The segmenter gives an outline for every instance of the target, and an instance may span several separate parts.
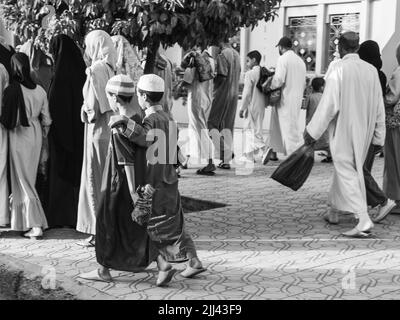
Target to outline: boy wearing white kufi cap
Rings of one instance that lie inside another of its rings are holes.
[[[100,267],[96,270],[78,276],[82,279],[109,282],[113,281],[110,269],[121,271],[132,271],[148,267],[159,256],[158,251],[150,241],[150,237],[146,229],[142,227],[140,218],[149,216],[151,212],[151,192],[156,191],[149,186],[145,187],[147,201],[143,201],[143,192],[139,196],[136,191],[142,190],[141,186],[145,186],[146,178],[146,149],[142,148],[125,137],[123,127],[112,128],[110,143],[102,181],[102,191],[97,212],[96,223],[96,258]],[[105,90],[111,109],[121,117],[142,123],[142,112],[135,104],[131,103],[135,93],[134,83],[127,75],[117,75],[108,80]]]
[[[186,278],[191,278],[205,271],[198,257],[193,241],[186,231],[180,195],[178,188],[178,178],[175,168],[177,161],[177,125],[168,113],[164,112],[161,102],[164,92],[164,80],[159,76],[152,74],[141,76],[137,86],[139,104],[146,114],[142,124],[120,115],[112,117],[109,124],[111,128],[118,128],[132,142],[140,146],[148,148],[146,155],[147,159],[146,184],[150,184],[157,190],[153,197],[151,217],[147,228],[150,238],[159,251],[157,262],[159,273],[157,281],[157,286],[165,286],[171,281],[175,271],[169,262],[181,262],[188,261],[188,265],[181,275]]]

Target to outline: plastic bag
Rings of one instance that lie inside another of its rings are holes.
[[[271,177],[274,180],[290,188],[295,191],[299,190],[303,186],[310,174],[314,163],[314,145],[304,145],[297,150],[286,160],[278,167]]]

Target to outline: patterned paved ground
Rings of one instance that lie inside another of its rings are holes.
[[[47,233],[44,241],[35,242],[23,239],[12,233],[4,233],[0,241],[0,253],[41,266],[52,265],[59,276],[74,279],[74,285],[89,298],[108,297],[114,299],[244,299],[400,299],[400,216],[393,215],[383,224],[376,227],[373,240],[349,240],[340,236],[340,232],[349,230],[355,224],[351,217],[345,217],[341,226],[328,226],[321,217],[327,210],[326,201],[332,167],[328,165],[316,164],[311,177],[303,189],[296,193],[282,187],[269,178],[275,166],[262,167],[258,166],[252,176],[237,176],[234,172],[222,172],[211,178],[194,176],[194,169],[184,173],[180,186],[183,195],[205,200],[227,203],[227,207],[204,212],[186,214],[187,225],[195,240],[201,257],[209,271],[197,279],[184,280],[177,275],[169,288],[162,289],[154,287],[157,272],[154,265],[144,272],[136,274],[114,272],[116,283],[108,284],[79,281],[74,278],[80,273],[89,271],[96,267],[93,250],[79,248],[75,243],[86,236],[67,230],[52,230]],[[375,169],[375,176],[381,177],[383,169],[383,160],[378,160]],[[177,265],[177,269],[184,269],[183,265]]]

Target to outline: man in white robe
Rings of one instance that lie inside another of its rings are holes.
[[[306,83],[306,66],[304,62],[292,49],[292,41],[287,37],[283,37],[278,44],[280,55],[277,64],[276,70],[271,85],[271,90],[282,88],[282,93],[281,100],[278,106],[272,110],[271,117],[271,146],[276,152],[280,152],[288,156],[301,146],[303,142],[302,135],[299,126],[299,120]]]
[[[338,223],[338,211],[355,214],[359,221],[358,225],[352,230],[343,234],[349,237],[367,237],[374,226],[368,214],[363,168],[370,145],[383,146],[385,137],[385,114],[381,86],[376,68],[360,59],[357,52],[359,45],[359,36],[353,32],[349,32],[342,35],[339,41],[339,50],[342,60],[333,62],[330,67],[326,76],[326,88],[318,108],[312,120],[306,128],[305,139],[307,145],[319,139],[328,127],[329,131],[330,144],[335,170],[329,200],[332,209],[327,220],[332,223]]]

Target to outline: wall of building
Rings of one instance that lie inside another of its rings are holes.
[[[383,70],[389,77],[397,65],[397,61],[395,55],[395,51],[400,42],[400,1],[396,0],[381,0],[379,1],[373,1],[372,5],[373,9],[373,13],[371,21],[372,29],[370,38],[376,41],[380,44],[382,52],[382,58],[384,63]]]
[[[285,29],[289,22],[289,17],[309,16],[313,15],[317,16],[317,56],[316,69],[315,73],[319,74],[323,74],[327,64],[324,60],[326,55],[325,50],[327,50],[326,29],[330,14],[360,13],[360,39],[363,41],[371,39],[377,41],[381,47],[385,73],[390,74],[397,64],[394,52],[397,46],[400,42],[400,1],[396,0],[352,0],[348,1],[338,0],[283,0],[281,8],[279,12],[279,17],[273,22],[262,22],[253,31],[246,34],[250,39],[247,41],[248,47],[242,49],[247,51],[254,50],[258,50],[264,55],[263,63],[267,66],[275,66],[278,56],[278,52],[275,46],[279,40],[285,33]]]

